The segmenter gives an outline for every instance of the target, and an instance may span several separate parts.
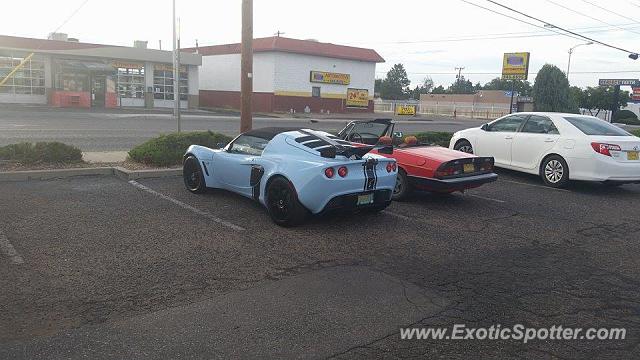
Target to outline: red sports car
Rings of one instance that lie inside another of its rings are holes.
[[[352,121],[337,134],[342,139],[352,142],[372,145],[377,144],[393,145],[393,154],[379,154],[386,157],[395,158],[399,167],[398,176],[393,196],[393,200],[400,200],[406,197],[413,189],[443,193],[450,193],[478,187],[483,184],[497,180],[497,174],[493,173],[494,157],[480,157],[443,147],[426,144],[419,144],[414,136],[409,136],[403,139],[402,134],[394,132],[395,123],[390,119],[377,119],[362,121]]]

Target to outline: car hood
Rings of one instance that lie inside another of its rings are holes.
[[[423,157],[435,160],[439,160],[443,162],[464,158],[475,157],[473,154],[469,154],[443,147],[439,146],[417,146],[408,148],[394,147],[394,153],[399,152]]]

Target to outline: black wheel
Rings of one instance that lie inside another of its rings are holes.
[[[298,200],[295,190],[289,181],[282,177],[277,177],[270,181],[266,193],[266,203],[269,214],[274,222],[279,225],[285,227],[294,226],[302,222],[307,217],[307,211]]]
[[[408,180],[407,174],[402,168],[398,169],[398,173],[394,190],[392,196],[392,200],[397,201],[401,201],[406,198],[411,191],[411,185]]]
[[[473,148],[471,144],[468,140],[462,140],[458,141],[454,146],[454,150],[455,150],[471,154],[473,154]]]
[[[197,158],[191,155],[184,160],[183,165],[183,177],[184,183],[186,187],[190,192],[195,193],[202,193],[206,191],[206,186],[204,176],[201,167]]]
[[[558,188],[565,187],[569,180],[569,169],[567,164],[565,160],[561,157],[557,155],[553,155],[544,159],[541,165],[540,170],[540,175],[546,185],[551,187]]]

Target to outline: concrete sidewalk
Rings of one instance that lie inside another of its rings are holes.
[[[128,155],[128,151],[104,151],[102,152],[83,152],[83,160],[89,163],[119,163],[123,162],[127,159]]]

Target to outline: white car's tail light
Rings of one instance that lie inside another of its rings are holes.
[[[594,150],[596,152],[606,156],[612,156],[610,152],[611,151],[621,151],[621,147],[619,145],[603,143],[593,142],[592,141],[591,145]]]

